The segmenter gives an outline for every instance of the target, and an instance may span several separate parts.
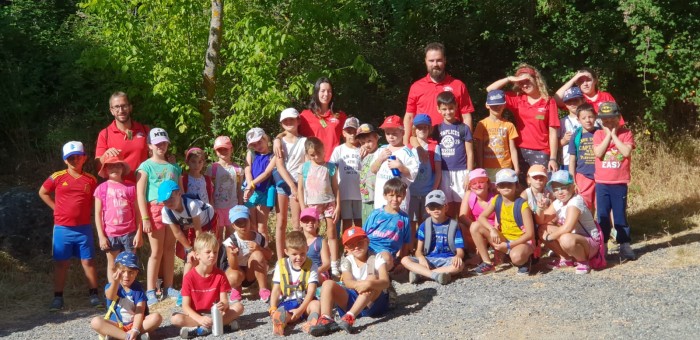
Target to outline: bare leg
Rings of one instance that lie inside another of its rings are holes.
[[[158,230],[154,230],[150,233],[147,234],[148,236],[151,252],[148,260],[147,269],[147,290],[156,290],[156,282],[158,277],[161,259],[163,255],[163,251],[165,232],[165,228]]]
[[[322,284],[321,297],[320,301],[321,303],[321,315],[329,316],[332,317],[332,310],[334,305],[343,306],[347,306],[348,295],[344,288],[332,280],[327,280]]]
[[[261,251],[257,250],[250,254],[248,262],[248,273],[246,273],[246,278],[249,280],[255,279],[258,283],[260,289],[268,289],[267,280],[267,275],[268,265]]]
[[[81,260],[81,264],[83,268],[86,277],[88,281],[88,284],[89,288],[93,289],[98,287],[98,283],[97,274],[96,270],[94,266],[94,261],[91,259],[84,259],[86,260]]]
[[[488,253],[488,239],[490,236],[490,231],[479,223],[473,223],[470,227],[470,234],[471,234],[477,250],[477,253],[481,258],[483,262],[491,264],[491,260]]]
[[[287,214],[289,206],[289,197],[283,194],[277,194],[276,213],[276,231],[275,235],[276,243],[276,253],[278,258],[282,258],[284,253],[284,246],[287,227]]]
[[[60,261],[54,261],[54,292],[61,292],[64,290],[67,272],[70,266],[69,260],[64,260]]]
[[[326,231],[330,252],[331,261],[333,262],[339,260],[339,252],[336,228],[335,224],[332,219],[327,217],[326,220]]]
[[[164,243],[161,261],[161,266],[163,278],[163,287],[173,287],[174,268],[175,250],[175,245],[177,241],[175,237],[170,228],[166,227],[164,230]]]

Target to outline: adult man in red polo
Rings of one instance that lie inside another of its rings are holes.
[[[111,113],[115,118],[112,124],[100,131],[97,141],[96,150],[96,155],[97,169],[101,167],[103,157],[120,155],[129,165],[131,172],[125,176],[125,180],[131,181],[135,183],[135,171],[141,163],[148,158],[148,137],[149,129],[147,126],[134,121],[131,116],[132,108],[127,95],[123,92],[116,92],[110,96],[109,104]]]
[[[416,114],[425,113],[429,115],[434,126],[443,122],[442,115],[438,112],[436,99],[438,94],[445,91],[451,91],[456,97],[458,113],[457,118],[462,121],[473,131],[471,112],[475,111],[466,86],[463,82],[447,74],[445,70],[446,63],[445,52],[445,47],[440,43],[434,42],[429,44],[425,48],[425,62],[428,73],[425,77],[418,80],[412,84],[409,92],[404,119],[404,125],[405,131],[410,132],[412,127],[413,118]],[[404,133],[404,144],[409,145],[411,133]]]

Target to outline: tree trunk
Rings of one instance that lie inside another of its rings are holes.
[[[200,111],[203,115],[205,127],[208,131],[211,127],[212,117],[211,107],[216,93],[216,75],[222,39],[222,34],[223,0],[211,0],[211,12],[210,29],[208,42],[208,46],[205,57],[205,65],[203,73],[203,81],[202,86],[203,92],[203,96],[200,100]]]

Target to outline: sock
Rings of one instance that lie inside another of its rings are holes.
[[[326,314],[323,314],[322,317],[328,319],[332,320],[334,319],[330,316]]]
[[[432,272],[431,275],[431,279],[435,281],[437,281],[438,277],[438,273],[434,272]]]
[[[63,297],[63,292],[61,291],[59,292],[54,292],[54,297]]]
[[[352,312],[351,312],[347,312],[346,315],[350,315],[354,320],[355,316]]]
[[[89,291],[89,295],[97,295],[98,293],[97,288],[90,288]]]

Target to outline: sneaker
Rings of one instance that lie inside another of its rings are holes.
[[[575,273],[578,274],[588,274],[590,271],[590,267],[588,263],[588,261],[584,262],[580,262],[577,264]]]
[[[303,332],[308,334],[310,332],[310,328],[318,323],[319,318],[319,314],[315,312],[313,312],[307,317],[307,321],[302,324],[302,330]]]
[[[149,333],[147,332],[145,332],[140,334],[140,340],[149,340],[151,339]]]
[[[416,284],[417,283],[419,279],[418,274],[415,273],[411,271],[409,271],[408,278],[408,282],[412,284]]]
[[[310,327],[309,332],[312,336],[322,336],[331,333],[339,328],[337,323],[332,319],[328,317],[324,316],[317,320],[319,321],[315,325]]]
[[[151,306],[159,302],[159,301],[156,295],[156,291],[154,290],[148,290],[146,293],[147,301],[147,305],[150,306]]]
[[[518,269],[516,274],[522,276],[526,276],[530,274],[530,261],[528,260],[529,261],[525,264],[521,266],[518,266]]]
[[[338,267],[336,266],[332,266],[331,271],[331,275],[334,277],[339,277],[341,273],[340,272]]]
[[[229,303],[235,302],[237,301],[241,301],[242,299],[241,293],[236,289],[232,289],[229,298]]]
[[[228,324],[223,326],[223,331],[227,333],[238,331],[240,328],[238,321],[239,320],[233,320],[232,322]]]
[[[449,273],[438,273],[437,275],[436,282],[437,282],[442,285],[446,285],[447,284],[451,281],[451,277]]]
[[[622,243],[620,246],[620,257],[625,260],[636,260],[636,255],[630,244],[631,243]]]
[[[345,314],[337,323],[338,327],[342,329],[348,333],[348,334],[352,334],[354,330],[353,326],[355,321],[355,317],[349,314]]]
[[[102,301],[97,294],[91,294],[89,297],[89,301],[92,307],[97,308],[104,308]]]
[[[64,300],[62,296],[55,296],[52,301],[50,305],[49,311],[54,312],[60,310],[64,308]]]
[[[180,333],[180,337],[184,339],[190,339],[202,336],[206,336],[212,334],[211,329],[206,328],[199,326],[201,327],[185,327],[181,328]]]
[[[484,262],[480,264],[475,268],[473,270],[477,275],[481,275],[493,272],[495,271],[495,267],[491,264]]]
[[[388,308],[393,310],[396,306],[398,298],[398,294],[395,289],[393,281],[390,281],[390,285],[387,289],[388,299]]]
[[[260,300],[266,303],[268,303],[270,299],[271,293],[272,292],[268,289],[261,289],[260,288],[259,293]]]
[[[556,259],[547,264],[547,268],[554,270],[554,269],[558,269],[575,266],[575,264],[573,261],[564,259]]]
[[[180,291],[175,289],[171,287],[167,287],[169,288],[163,290],[163,294],[162,299],[171,298],[176,299],[180,297]]]
[[[284,336],[284,331],[286,324],[287,313],[284,307],[282,306],[272,313],[271,317],[273,325],[273,334],[277,335]]]

